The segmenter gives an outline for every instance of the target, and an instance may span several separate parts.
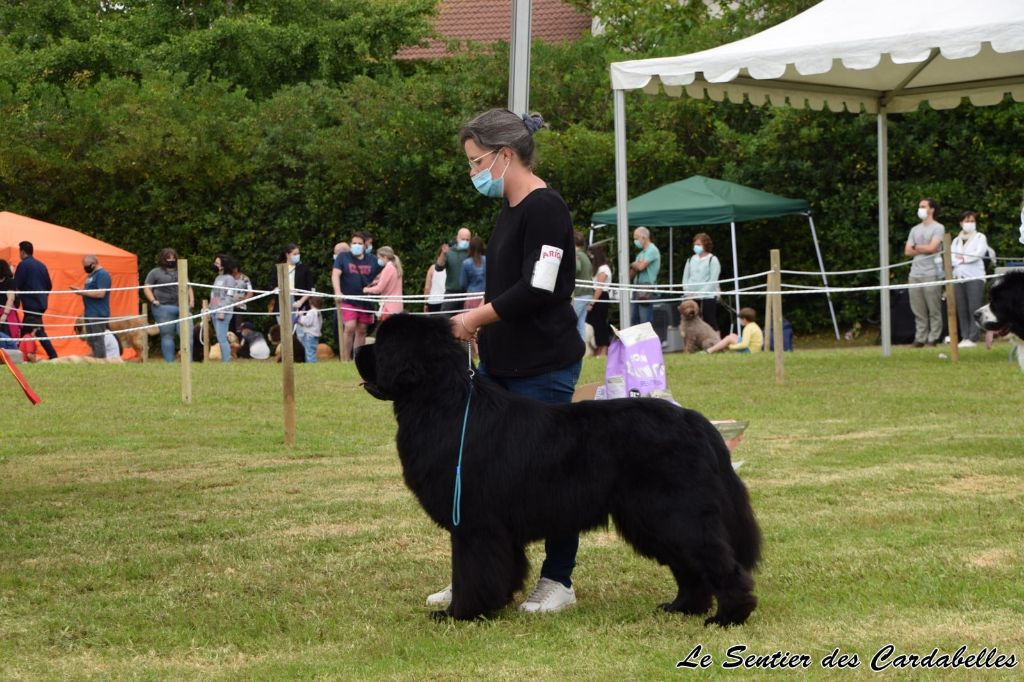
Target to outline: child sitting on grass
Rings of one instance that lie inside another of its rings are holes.
[[[733,333],[726,336],[717,343],[707,349],[707,353],[714,353],[727,349],[733,351],[745,353],[761,352],[763,348],[763,333],[756,321],[756,310],[745,306],[739,311],[739,315],[742,328],[739,336]]]

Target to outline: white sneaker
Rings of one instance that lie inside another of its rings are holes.
[[[943,343],[946,344],[950,343],[950,336],[948,335],[944,337]]]
[[[450,584],[438,592],[429,595],[426,599],[427,606],[442,607],[446,607],[451,603],[452,597],[452,585]]]
[[[576,602],[574,590],[566,587],[559,582],[544,578],[540,578],[538,584],[526,599],[519,607],[519,611],[532,612],[556,612],[570,606]]]
[[[976,347],[976,343],[968,339],[964,339],[957,344],[958,348],[971,348]]]

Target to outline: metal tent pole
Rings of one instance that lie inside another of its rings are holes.
[[[531,39],[531,0],[512,0],[512,9],[511,32],[509,47],[509,83],[508,108],[518,114],[528,113]]]
[[[616,205],[619,281],[625,287],[629,285],[629,234],[626,145],[626,132],[624,90],[618,89],[613,91],[614,103],[614,134],[616,193]],[[626,291],[622,291],[619,298],[620,318],[620,330],[630,327],[630,294]]]
[[[828,281],[818,240],[812,215],[809,211],[807,214],[819,265],[825,287],[828,288]],[[836,341],[840,339],[840,335],[833,303],[830,292],[826,291],[827,299],[835,334]]]
[[[878,173],[879,240],[880,286],[881,345],[883,358],[891,356],[891,319],[889,281],[889,218],[888,195],[888,160],[887,117],[885,105],[880,103],[877,124],[878,149],[877,153]]]
[[[732,251],[734,275],[734,290],[736,318],[736,331],[738,334],[741,328],[739,319],[740,301],[739,289],[738,268],[737,242],[736,237],[736,229],[735,222],[731,222],[731,231]]]

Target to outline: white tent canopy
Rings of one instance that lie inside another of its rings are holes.
[[[698,53],[677,57],[619,62],[610,65],[615,101],[616,165],[620,275],[628,271],[628,252],[624,90],[641,89],[653,94],[661,88],[668,94],[742,101],[745,96],[753,103],[812,108],[874,113],[879,116],[879,249],[883,284],[888,284],[887,114],[914,111],[923,101],[938,109],[956,107],[966,95],[975,106],[998,104],[1007,95],[1024,102],[1024,0],[824,0],[798,16],[751,37]],[[883,354],[890,354],[888,290],[882,290]],[[620,323],[628,326],[628,305],[625,312]]]

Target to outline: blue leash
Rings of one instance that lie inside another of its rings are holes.
[[[462,487],[461,476],[461,469],[463,453],[469,413],[473,392],[472,380],[475,373],[472,368],[472,348],[470,344],[467,344],[469,352],[469,368],[470,388],[465,409],[460,441],[457,465],[455,472],[455,479],[453,499],[453,512],[452,514],[453,526],[459,526],[461,519],[461,491]]]

